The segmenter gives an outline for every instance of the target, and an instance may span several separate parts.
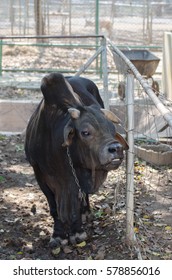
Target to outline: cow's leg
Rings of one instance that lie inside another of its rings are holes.
[[[90,212],[90,207],[89,198],[89,194],[84,194],[84,196],[81,203],[81,211],[82,219],[82,223],[86,223],[88,220]]]
[[[83,230],[82,225],[82,223],[85,223],[87,219],[87,215],[90,211],[89,198],[88,194],[85,194],[81,201],[80,208],[80,216],[75,222],[74,220],[71,226],[71,230],[70,241],[72,244],[83,241],[83,240],[87,239],[87,233]]]
[[[63,223],[58,219],[58,216],[56,208],[56,203],[54,194],[50,189],[44,180],[44,177],[41,172],[38,166],[34,166],[33,168],[35,173],[35,176],[40,187],[42,191],[46,197],[49,205],[51,217],[52,215],[54,222],[54,228],[52,237],[54,240],[54,238],[58,239],[58,238],[62,239],[66,239],[66,234],[65,232]]]

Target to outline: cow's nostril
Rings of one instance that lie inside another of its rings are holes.
[[[111,144],[108,149],[108,152],[113,154],[114,153],[117,151],[117,147],[116,144]]]

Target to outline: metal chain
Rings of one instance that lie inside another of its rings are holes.
[[[79,191],[78,195],[79,199],[84,200],[84,204],[85,202],[85,194],[86,193],[82,192],[81,187],[79,183],[79,181],[77,177],[76,172],[74,168],[72,160],[70,154],[69,147],[67,147],[67,154],[69,161],[69,163],[71,167],[72,173],[74,177],[76,184],[78,187],[78,191]]]

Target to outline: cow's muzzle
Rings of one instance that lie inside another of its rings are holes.
[[[101,165],[107,170],[112,170],[117,169],[122,162],[124,157],[123,148],[121,144],[117,142],[113,142],[105,146],[101,153],[101,159],[100,157]]]

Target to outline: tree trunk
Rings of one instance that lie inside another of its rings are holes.
[[[34,0],[34,7],[35,17],[35,21],[36,35],[39,36],[41,35],[45,35],[44,28],[44,22],[42,10],[42,0]],[[40,41],[39,38],[38,41]]]

